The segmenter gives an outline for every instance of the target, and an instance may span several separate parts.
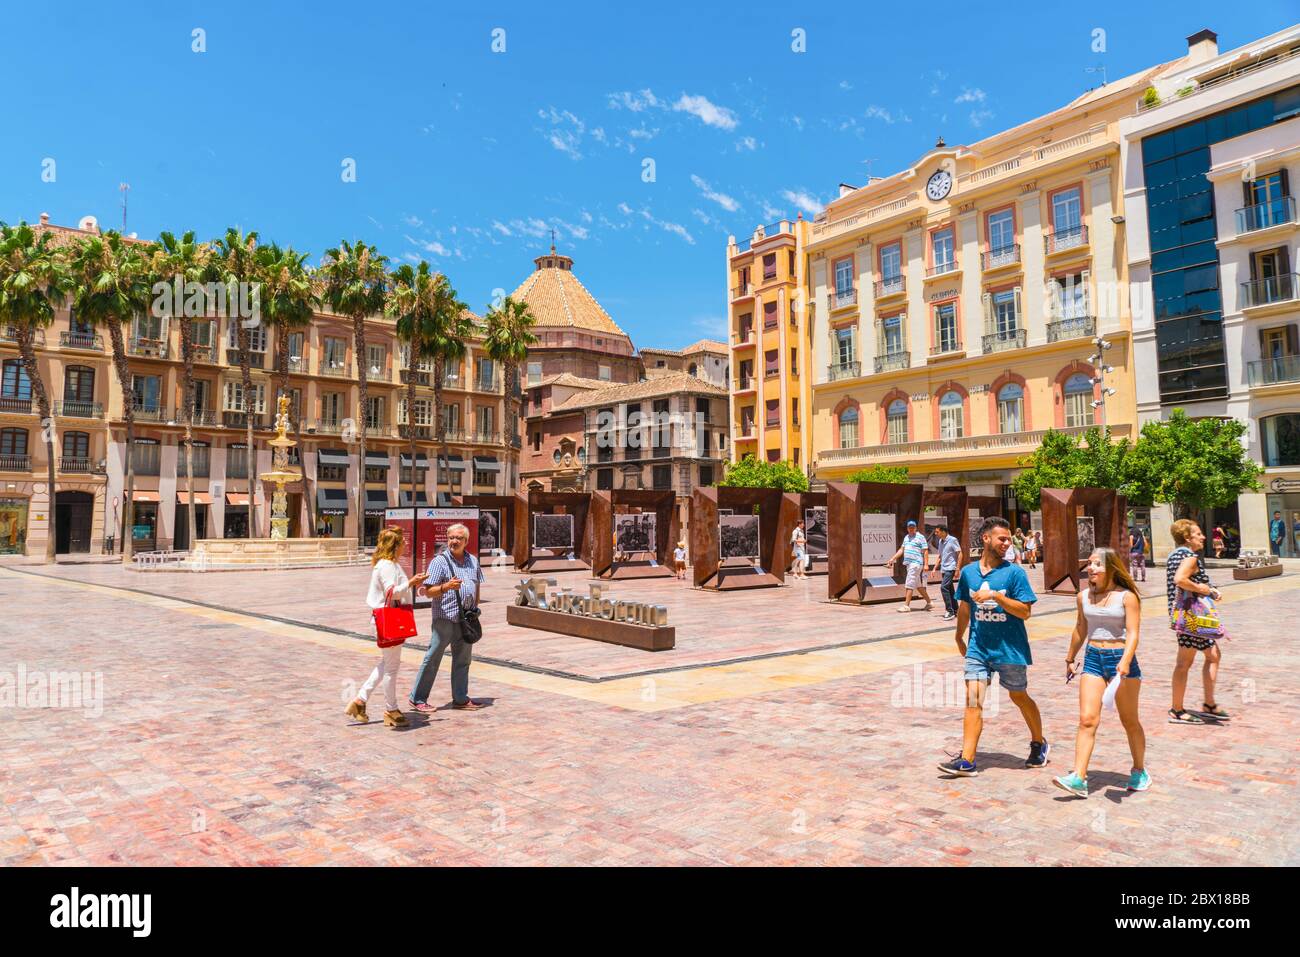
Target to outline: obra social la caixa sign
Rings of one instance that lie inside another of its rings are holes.
[[[665,627],[668,623],[667,606],[631,601],[616,600],[604,597],[601,584],[590,584],[588,595],[579,595],[570,588],[562,588],[552,594],[548,588],[557,584],[556,579],[534,577],[521,580],[516,587],[516,604],[554,613],[579,616],[648,627]]]

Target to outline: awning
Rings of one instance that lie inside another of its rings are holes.
[[[461,455],[453,453],[446,457],[439,457],[439,464],[441,468],[449,470],[459,470],[463,471],[465,468],[465,464]]]
[[[137,490],[133,490],[132,501],[137,502],[156,503],[160,501],[159,491]]]
[[[416,468],[429,468],[428,456],[424,453],[417,453],[416,458]],[[400,459],[402,467],[407,468],[411,467],[411,460],[410,455],[406,453],[402,453]]]
[[[349,465],[349,455],[343,451],[332,449],[320,449],[317,454],[317,460],[319,465],[338,465],[345,466]]]
[[[318,491],[317,504],[317,513],[323,515],[345,515],[348,511],[348,497],[346,489],[319,487]]]
[[[475,470],[500,470],[502,466],[495,456],[474,456],[473,461]]]
[[[248,494],[246,493],[226,493],[226,504],[229,506],[244,507],[248,507]]]
[[[210,493],[199,491],[195,491],[193,495],[194,504],[207,506],[212,504]],[[180,504],[184,505],[188,504],[188,494],[182,491],[177,491],[177,499]]]
[[[366,489],[365,512],[368,517],[377,515],[382,517],[390,506],[387,491],[379,489]]]
[[[411,502],[411,494],[409,490],[401,490],[399,493],[399,507],[424,506],[428,506],[428,499],[425,491],[421,489],[417,491],[415,503]]]
[[[389,456],[385,453],[373,453],[368,451],[366,455],[366,465],[369,467],[380,467],[387,468],[390,464]]]

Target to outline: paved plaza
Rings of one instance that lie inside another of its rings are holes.
[[[1042,595],[1029,626],[1036,663],[1029,676],[1054,752],[1047,770],[1025,770],[1028,734],[1005,694],[992,695],[976,779],[946,779],[934,765],[960,746],[963,696],[951,627],[934,614],[827,603],[824,577],[759,591],[713,595],[676,581],[615,583],[606,594],[667,605],[678,636],[675,650],[653,653],[507,626],[504,617],[520,575],[490,568],[484,592],[485,639],[477,646],[470,693],[491,705],[475,714],[442,709],[399,731],[347,723],[342,707],[377,658],[363,599],[368,567],[283,572],[139,573],[111,565],[2,565],[0,672],[37,677],[55,672],[87,673],[81,708],[0,708],[0,864],[35,864],[893,864],[1212,865],[1300,863],[1296,840],[1295,711],[1300,575],[1240,584],[1216,569],[1232,639],[1225,644],[1219,699],[1234,715],[1229,724],[1179,728],[1165,722],[1174,647],[1164,620],[1163,570],[1149,574],[1140,660],[1152,791],[1125,793],[1129,754],[1115,713],[1103,713],[1087,802],[1069,799],[1050,782],[1071,764],[1078,694],[1061,679],[1074,602]],[[404,700],[422,654],[408,645],[398,686]],[[430,701],[450,701],[445,669]],[[1194,670],[1187,701],[1200,702],[1200,673]],[[554,576],[585,591],[585,574]]]

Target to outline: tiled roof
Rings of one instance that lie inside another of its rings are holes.
[[[608,387],[610,383],[605,380],[585,378],[565,372],[545,377],[536,382],[526,384],[524,388],[536,388],[541,386],[556,385],[587,389],[600,389]]]
[[[660,397],[685,392],[721,396],[727,396],[727,390],[687,373],[676,372],[656,376],[641,382],[615,385],[596,390],[578,393],[552,408],[553,412]]]
[[[726,353],[729,351],[727,345],[716,340],[702,339],[688,346],[682,350],[682,354],[688,354],[696,352],[719,352]]]
[[[524,302],[529,306],[538,326],[565,327],[626,337],[626,333],[617,325],[572,272],[572,258],[556,255],[553,250],[551,255],[539,257],[535,260],[537,268],[511,295],[514,300]],[[547,261],[563,265],[546,265]]]

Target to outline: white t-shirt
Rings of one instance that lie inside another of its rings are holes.
[[[392,560],[382,559],[374,565],[367,595],[367,605],[373,609],[384,607],[388,589],[392,587],[392,598],[395,603],[408,603],[411,599],[409,580],[399,565]]]

